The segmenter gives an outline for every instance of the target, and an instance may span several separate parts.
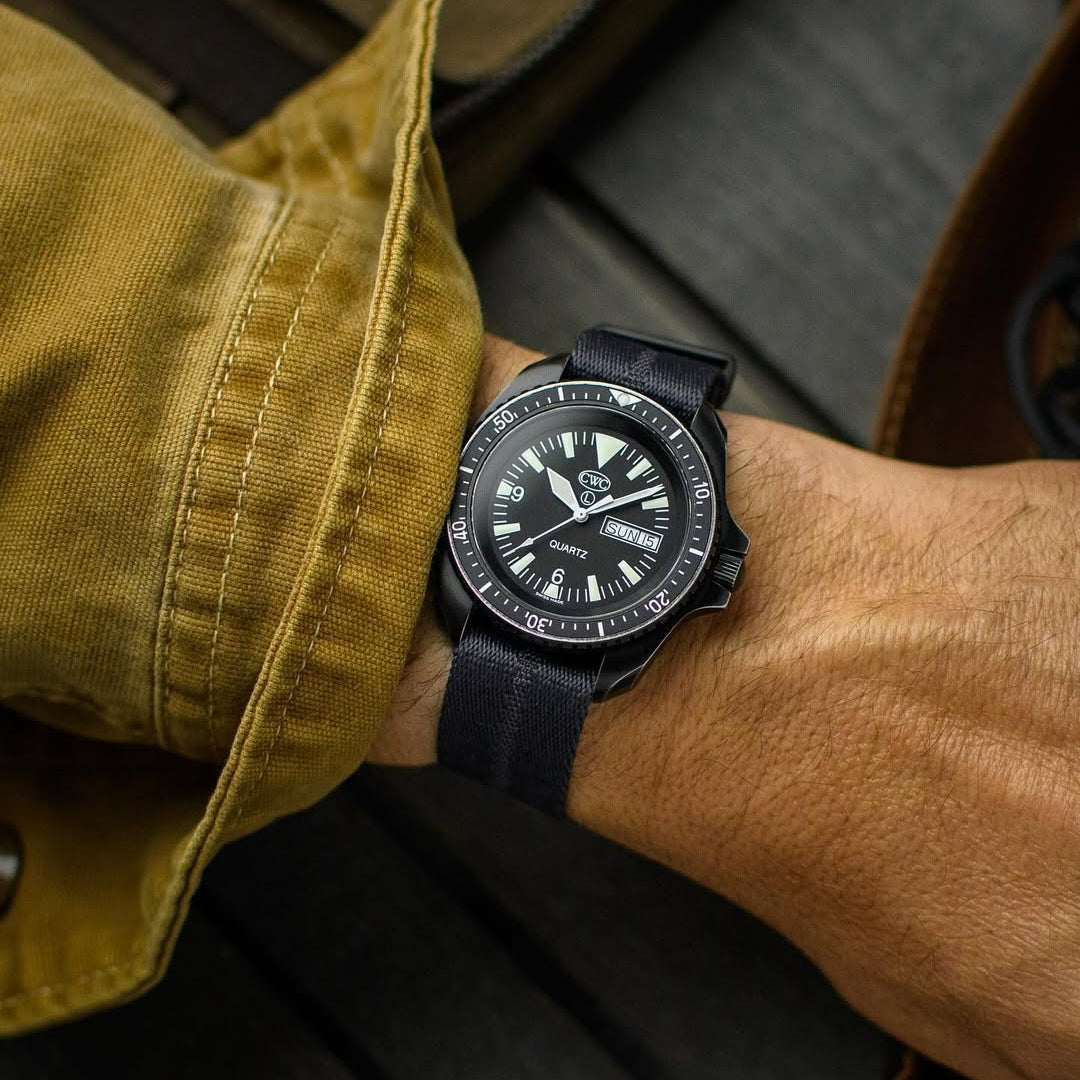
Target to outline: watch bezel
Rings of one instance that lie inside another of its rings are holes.
[[[663,605],[657,600],[664,591],[671,592],[671,581],[667,575],[633,606],[633,621],[627,622],[627,608],[598,618],[561,621],[597,627],[587,636],[578,630],[572,637],[553,628],[560,620],[549,610],[515,596],[510,613],[493,603],[462,561],[467,556],[487,568],[475,576],[500,586],[491,595],[504,595],[505,585],[479,552],[472,503],[473,477],[478,477],[490,454],[524,418],[517,414],[499,431],[495,417],[504,415],[524,399],[537,398],[549,391],[551,398],[526,416],[577,405],[608,408],[617,415],[632,415],[646,432],[651,426],[632,404],[615,407],[617,394],[631,393],[619,384],[596,379],[577,379],[537,383],[500,398],[482,417],[464,444],[445,534],[451,565],[473,603],[479,604],[500,625],[526,640],[553,647],[574,649],[607,648],[654,632],[659,626],[678,618],[710,570],[722,519],[723,480],[716,475],[709,456],[691,427],[654,398],[637,390],[632,393],[637,402],[645,401],[666,424],[654,437],[672,442],[671,425],[694,454],[694,467],[708,483],[708,496],[703,509],[691,494],[692,478],[686,474],[693,471],[671,454],[684,479],[689,523],[682,551],[690,550],[699,561],[675,597]],[[699,511],[705,513],[704,540],[700,542],[700,557],[693,550],[691,537],[698,526]],[[597,399],[566,400],[566,390],[578,388],[599,392]],[[527,625],[529,616],[535,616],[538,626],[549,621],[552,629],[536,630]],[[477,454],[476,445],[489,432],[492,436]],[[453,513],[464,498],[464,513]],[[628,625],[618,629],[614,621],[620,618]],[[455,521],[464,522],[464,530],[455,527]],[[465,553],[458,546],[464,542],[469,548]],[[599,394],[606,393],[610,400],[601,400]],[[668,452],[673,448],[661,443]]]

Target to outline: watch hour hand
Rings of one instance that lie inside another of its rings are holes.
[[[569,509],[577,516],[582,515],[583,511],[579,503],[571,483],[562,475],[549,467],[546,470],[552,493]]]

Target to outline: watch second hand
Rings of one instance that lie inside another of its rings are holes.
[[[535,536],[527,538],[511,549],[503,553],[503,557],[507,558],[522,548],[530,546],[536,541],[564,526],[576,520],[576,515],[572,515],[546,530]]]

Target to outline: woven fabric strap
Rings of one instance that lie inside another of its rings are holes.
[[[688,425],[704,400],[718,407],[726,400],[734,374],[734,365],[730,358],[719,356],[706,358],[679,352],[678,347],[665,342],[633,337],[609,329],[592,329],[581,334],[567,363],[563,378],[596,380],[614,383],[643,393],[666,407]]]
[[[594,652],[579,655],[546,653],[475,623],[470,624],[455,651],[438,734],[438,755],[440,762],[491,786],[510,793],[554,815],[563,814],[576,747],[599,670],[600,657]]]
[[[528,802],[556,816],[563,816],[576,747],[603,659],[603,650],[544,650],[494,626],[479,610],[475,611],[455,651],[439,726],[437,750],[439,763]],[[704,400],[720,406],[728,394],[735,369],[730,358],[679,352],[678,347],[605,329],[593,329],[581,334],[564,370],[563,379],[588,379],[614,383],[654,399],[688,424]]]

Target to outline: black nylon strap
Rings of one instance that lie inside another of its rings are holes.
[[[563,379],[593,379],[614,383],[645,394],[665,406],[687,424],[704,400],[718,407],[726,400],[734,375],[734,363],[729,357],[693,352],[680,352],[677,346],[604,328],[596,328],[584,332],[578,338],[564,371]]]
[[[438,732],[438,759],[442,763],[498,789],[507,791],[556,816],[563,814],[576,747],[600,667],[600,657],[594,654],[548,654],[473,623],[468,626],[455,651]]]
[[[437,752],[441,764],[520,798],[556,816],[562,816],[578,741],[602,662],[603,650],[573,652],[541,649],[490,626],[479,611],[474,614],[455,651],[439,726]],[[719,407],[727,397],[734,375],[734,361],[727,358],[599,327],[581,334],[564,369],[563,379],[591,379],[614,383],[651,397],[688,424],[704,400]]]

